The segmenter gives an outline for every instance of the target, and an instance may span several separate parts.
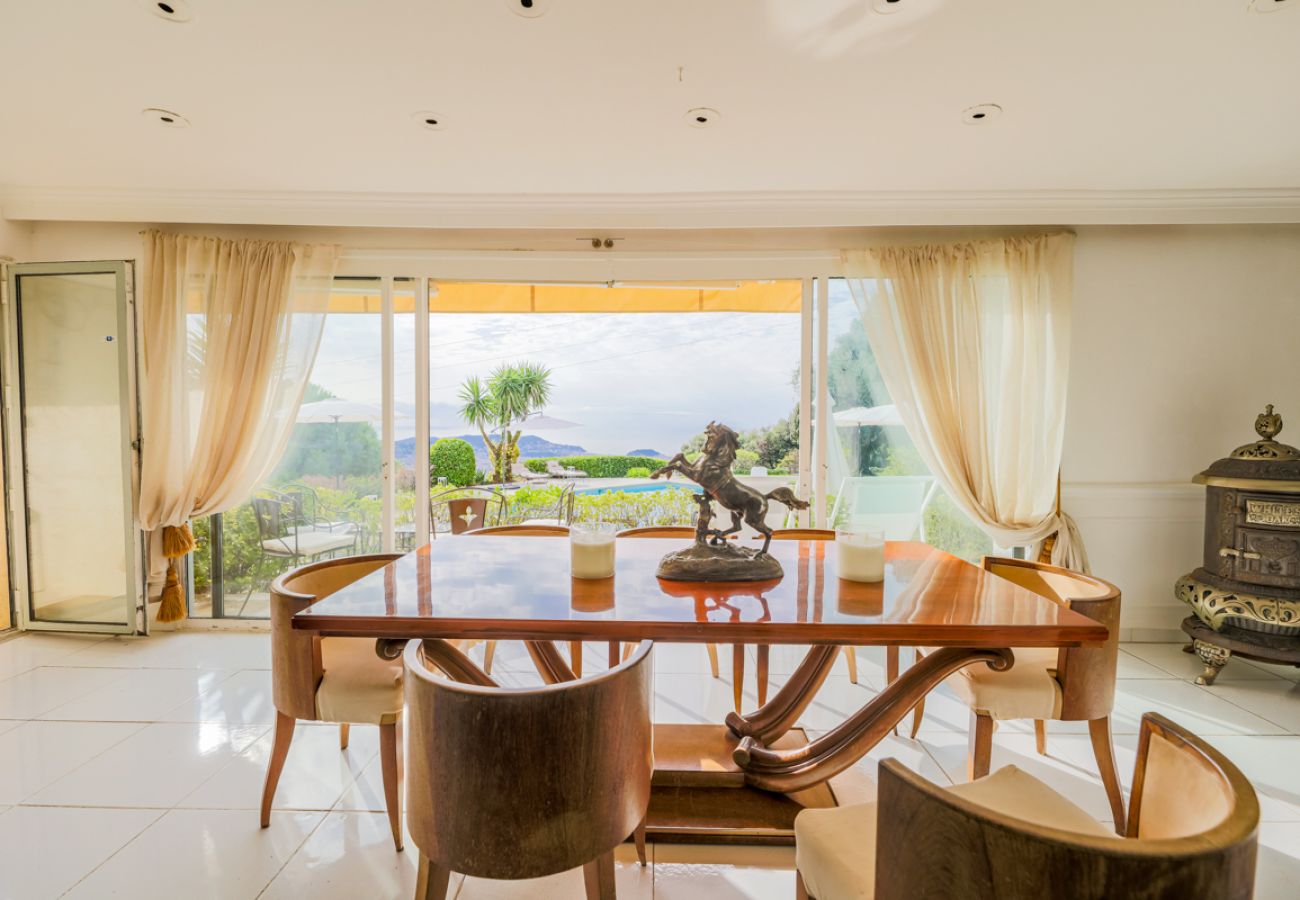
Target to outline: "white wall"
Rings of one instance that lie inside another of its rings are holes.
[[[1123,626],[1128,637],[1173,637],[1186,611],[1172,596],[1173,581],[1199,563],[1204,490],[1190,483],[1191,476],[1251,437],[1254,415],[1269,401],[1291,422],[1283,436],[1300,443],[1300,225],[1102,227],[1078,227],[1071,383],[1063,475],[1063,506],[1079,520],[1096,573],[1117,583],[1124,593]],[[336,241],[350,247],[578,250],[580,232],[506,232],[206,226],[167,226],[182,230],[233,236]],[[618,252],[793,249],[834,249],[897,237],[939,239],[971,235],[973,230],[897,229],[857,229],[664,232],[627,232]],[[30,259],[42,261],[138,257],[140,224],[36,222],[30,237]],[[0,219],[0,250],[6,225]]]
[[[3,218],[3,210],[0,210],[0,260],[7,257],[15,261],[25,261],[29,255],[33,228],[32,222],[13,221]]]
[[[1300,226],[1191,226],[1187,227],[1080,228],[1077,246],[1070,391],[1063,468],[1063,506],[1080,524],[1095,573],[1117,583],[1124,593],[1123,627],[1138,639],[1175,631],[1188,610],[1171,593],[1175,579],[1200,564],[1204,490],[1189,480],[1214,460],[1255,438],[1252,422],[1265,403],[1274,403],[1289,424],[1281,437],[1300,443]]]

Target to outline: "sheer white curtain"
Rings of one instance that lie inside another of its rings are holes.
[[[288,442],[319,344],[339,250],[338,246],[256,241],[235,241],[150,231],[144,234],[144,287],[141,296],[143,360],[142,397],[142,469],[138,521],[143,530],[162,533],[151,544],[151,575],[162,574],[162,559],[183,556],[193,544],[186,527],[189,519],[223,511],[242,502],[273,469]],[[174,563],[170,565],[159,620],[168,621],[185,616]]]
[[[1000,546],[1032,544],[1054,536],[1052,563],[1087,572],[1087,559],[1075,523],[1059,510],[1058,483],[1064,430],[1069,357],[1073,235],[1056,234],[939,245],[884,247],[843,252],[845,272],[884,381],[915,446],[950,498]]]

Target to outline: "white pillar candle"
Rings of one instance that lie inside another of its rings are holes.
[[[860,582],[880,582],[884,579],[885,547],[883,532],[839,532],[836,537],[837,559],[837,571],[840,578]]]
[[[612,577],[615,573],[615,535],[612,529],[573,526],[570,533],[571,555],[571,573],[573,577],[585,579],[599,579]]]

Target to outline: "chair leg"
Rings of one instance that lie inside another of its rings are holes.
[[[642,867],[646,867],[647,863],[646,840],[646,819],[643,818],[634,832],[634,840],[639,862]]]
[[[1107,793],[1117,834],[1124,835],[1126,830],[1126,817],[1121,788],[1116,772],[1109,718],[1108,716],[1088,721],[1090,737],[1100,776]]]
[[[340,723],[339,728],[339,742],[341,751],[348,749],[350,737],[350,723]]]
[[[570,667],[577,678],[582,678],[582,657],[583,649],[581,641],[572,641],[569,643],[570,653]]]
[[[1047,755],[1047,745],[1046,724],[1044,720],[1034,720],[1034,727],[1037,753],[1041,755]]]
[[[758,702],[759,706],[765,705],[767,701],[770,661],[770,647],[766,645],[757,645],[757,664],[756,671]]]
[[[910,737],[912,740],[916,740],[923,719],[925,707],[925,697],[923,696],[918,702],[913,710],[913,716]]]
[[[621,658],[621,647],[620,642],[614,641],[610,641],[608,645],[608,668],[612,669],[619,665]]]
[[[848,667],[850,681],[854,684],[858,684],[858,669],[855,647],[846,645],[842,648],[845,656]]]
[[[424,855],[420,854],[416,881],[415,900],[445,900],[448,894],[450,870],[427,859]]]
[[[587,900],[616,900],[615,885],[614,854],[612,850],[584,865],[583,869]]]
[[[380,724],[380,754],[382,777],[387,811],[395,847],[397,851],[402,851],[403,845],[400,800],[400,779],[398,767],[398,746],[397,723]]]
[[[899,647],[890,645],[886,647],[886,682],[887,686],[897,680],[899,673]],[[892,733],[896,735],[898,730],[896,724],[892,729]]]
[[[733,694],[735,711],[740,714],[742,706],[743,685],[745,666],[744,644],[734,644],[733,649]]]
[[[709,659],[712,677],[716,679],[720,677],[719,667],[718,650],[717,646],[713,644],[705,644]]]
[[[989,773],[992,745],[992,738],[994,722],[991,716],[972,711],[969,738],[968,777],[972,781],[985,776]]]
[[[494,640],[489,640],[485,642],[484,657],[484,663],[483,668],[485,673],[490,675],[496,650],[497,642]]]
[[[271,808],[278,783],[291,743],[297,719],[277,711],[272,752],[268,765],[261,805],[260,822],[262,828],[269,827]]]
[[[801,874],[796,869],[796,900],[815,900],[815,898],[811,898],[802,879]]]

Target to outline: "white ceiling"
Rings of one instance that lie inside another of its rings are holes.
[[[1184,192],[1268,201],[1300,187],[1300,0],[1265,16],[1240,0],[901,0],[894,15],[874,13],[869,0],[551,0],[548,13],[534,20],[512,14],[506,0],[190,0],[194,18],[184,25],[163,21],[135,0],[4,0],[6,27],[0,29],[0,185],[29,218],[75,196],[198,204],[235,192],[246,207],[261,195],[300,207],[376,198],[456,195],[458,208],[568,196],[671,194],[684,209],[696,192],[724,205],[730,197],[775,209],[795,196],[804,207],[856,195],[976,198],[995,208],[999,199],[1100,191],[1105,198]],[[144,107],[163,107],[189,117],[191,128],[170,130],[140,115]],[[962,109],[982,102],[1002,105],[1002,116],[976,127],[961,122]],[[710,128],[689,128],[683,114],[697,105],[717,108],[722,118]],[[447,127],[425,130],[410,118],[416,110],[437,110]]]

